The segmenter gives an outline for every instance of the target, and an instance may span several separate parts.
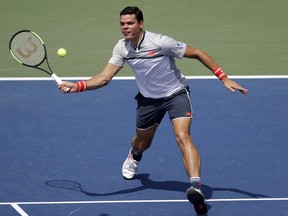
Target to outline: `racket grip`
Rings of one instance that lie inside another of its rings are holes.
[[[63,83],[63,81],[54,73],[50,76],[59,84]],[[66,93],[70,92],[70,88],[66,88]]]
[[[59,84],[63,83],[63,81],[54,73],[50,76]]]

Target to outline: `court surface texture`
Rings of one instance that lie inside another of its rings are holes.
[[[160,216],[191,216],[196,215],[192,206],[186,199],[185,191],[190,185],[182,164],[181,154],[175,141],[171,124],[167,114],[159,127],[151,147],[143,156],[136,179],[128,181],[121,177],[121,168],[130,147],[130,141],[135,132],[135,116],[137,87],[134,79],[113,79],[108,87],[83,93],[65,95],[60,92],[52,80],[19,80],[0,79],[0,135],[1,139],[0,176],[1,191],[0,200],[0,216],[7,216]],[[288,180],[288,88],[287,77],[275,77],[239,78],[234,79],[250,91],[249,96],[244,96],[237,92],[228,92],[217,79],[189,79],[194,113],[191,133],[202,158],[202,170],[203,190],[209,206],[208,216],[288,216],[288,191],[286,187]]]

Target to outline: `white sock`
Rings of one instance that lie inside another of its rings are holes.
[[[201,185],[201,177],[191,177],[190,180],[190,182],[192,186],[193,187],[197,189],[200,189]]]

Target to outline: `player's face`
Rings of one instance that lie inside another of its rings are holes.
[[[142,36],[142,30],[144,25],[143,22],[144,21],[138,22],[134,14],[131,15],[124,15],[120,16],[120,25],[121,31],[123,35],[126,40],[130,40],[133,44],[133,45],[137,46],[139,40],[140,40]]]

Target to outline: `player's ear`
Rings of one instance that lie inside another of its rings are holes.
[[[141,21],[139,23],[141,29],[145,28],[144,27],[144,23],[145,22]]]

